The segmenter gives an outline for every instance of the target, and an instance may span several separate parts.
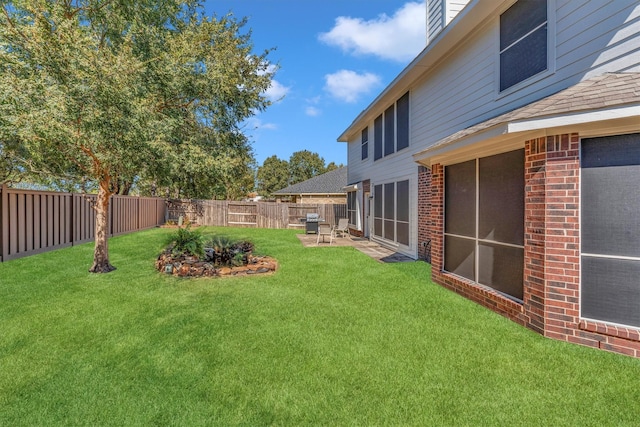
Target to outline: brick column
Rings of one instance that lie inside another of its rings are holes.
[[[579,186],[579,172],[580,168],[579,153],[579,139],[578,134],[547,136],[546,152],[545,189],[546,196],[545,213],[545,253],[544,257],[546,286],[546,306],[544,335],[557,339],[580,343],[586,345],[597,345],[597,341],[588,341],[575,335],[579,320],[580,237]]]
[[[564,134],[534,139],[525,143],[525,253],[524,280],[524,307],[529,327],[551,338],[592,346],[599,346],[598,340],[579,331],[579,304],[580,252],[579,171],[579,134]]]
[[[524,256],[523,301],[526,320],[529,327],[539,333],[544,335],[545,315],[545,245],[546,231],[545,220],[546,196],[545,192],[546,138],[543,137],[525,142],[525,229]]]
[[[429,225],[428,231],[431,239],[431,253],[432,275],[441,273],[444,267],[443,262],[444,216],[444,167],[440,164],[434,164],[431,169],[431,187],[429,196],[430,212],[431,219]]]
[[[429,261],[430,261],[430,246],[423,246],[431,240],[430,227],[431,220],[430,216],[431,208],[430,202],[431,186],[431,171],[427,168],[423,166],[419,166],[418,173],[418,258]]]

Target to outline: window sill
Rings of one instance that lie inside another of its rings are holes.
[[[480,303],[490,308],[496,308],[500,307],[505,308],[516,313],[524,313],[524,308],[523,303],[512,297],[508,297],[504,294],[488,286],[480,284],[464,277],[445,271],[441,271],[441,277],[447,282],[451,282],[458,285],[453,288],[461,287],[462,294],[466,296],[467,292],[471,292],[475,297],[468,295],[470,299]]]
[[[615,325],[603,322],[582,319],[579,324],[579,329],[586,331],[615,337],[640,342],[640,329],[638,328]]]

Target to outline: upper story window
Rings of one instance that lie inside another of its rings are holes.
[[[361,139],[361,159],[364,160],[368,158],[368,127],[366,127],[362,130]]]
[[[382,137],[383,122],[382,115],[379,115],[374,121],[374,160],[379,160],[382,156],[382,145],[383,135]]]
[[[500,16],[500,91],[505,90],[539,73],[548,69],[547,60],[548,56],[547,37],[548,28],[547,7],[547,0],[519,0]]]
[[[407,92],[393,104],[386,109],[383,114],[379,115],[374,121],[374,161],[386,156],[392,154],[409,146],[409,92]]]

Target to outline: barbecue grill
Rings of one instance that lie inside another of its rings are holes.
[[[306,215],[305,228],[306,234],[313,233],[317,234],[318,230],[319,214],[315,213],[307,213]]]

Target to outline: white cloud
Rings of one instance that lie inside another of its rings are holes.
[[[277,124],[271,123],[266,123],[264,122],[260,119],[256,117],[253,117],[248,119],[245,123],[249,130],[277,130],[278,128]]]
[[[264,95],[271,101],[275,103],[280,101],[287,95],[290,90],[290,87],[285,86],[276,80],[272,80],[271,85],[267,90]]]
[[[270,87],[265,91],[263,95],[268,98],[271,102],[276,103],[282,100],[289,92],[291,88],[284,85],[278,81],[272,78]],[[266,64],[266,68],[262,71],[258,71],[258,75],[263,75],[269,73],[273,75],[279,70],[279,66],[272,64]]]
[[[381,81],[380,77],[374,74],[370,73],[359,74],[354,71],[348,70],[339,70],[336,73],[325,75],[325,90],[334,97],[349,103],[353,103],[357,101],[360,95],[368,93],[374,88],[379,85]]]
[[[313,106],[307,106],[305,109],[305,114],[309,116],[314,117],[318,116],[321,114],[321,110]]]
[[[340,47],[343,51],[357,55],[373,55],[382,58],[402,62],[411,60],[426,46],[426,2],[407,2],[403,7],[397,10],[392,17],[382,13],[378,18],[366,21],[360,18],[345,17],[343,16],[336,18],[335,25],[329,32],[320,34],[318,39],[329,45]]]

